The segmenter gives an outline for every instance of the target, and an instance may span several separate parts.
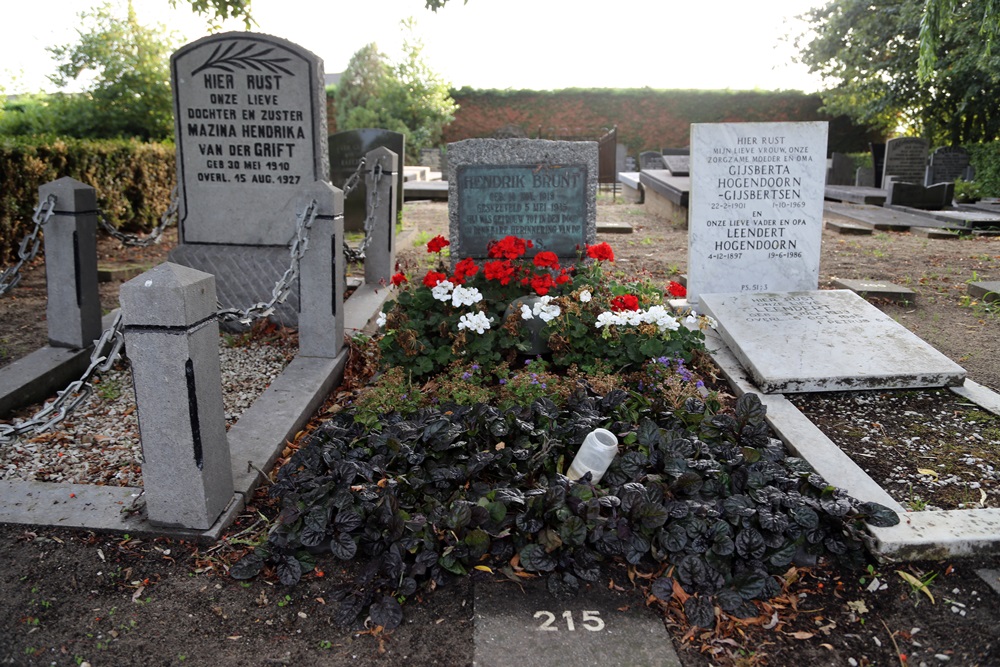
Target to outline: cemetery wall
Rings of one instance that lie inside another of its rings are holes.
[[[643,150],[667,147],[687,147],[690,123],[797,121],[830,121],[829,151],[860,152],[868,150],[868,142],[883,140],[880,136],[856,126],[845,117],[832,118],[820,112],[821,97],[793,91],[774,92],[625,89],[571,89],[555,91],[503,90],[480,90],[464,88],[451,92],[459,106],[455,120],[444,130],[445,143],[471,138],[495,136],[497,132],[520,131],[524,137],[552,139],[595,139],[617,124],[619,141],[627,146],[630,154],[637,155]]]
[[[68,175],[96,189],[98,210],[110,224],[132,233],[148,231],[158,223],[161,215],[169,207],[171,190],[175,180],[175,149],[173,145],[122,140],[91,140],[19,138],[6,137],[0,143],[0,182],[4,183],[0,197],[0,267],[16,260],[19,241],[31,230],[33,209],[38,203],[38,189],[41,185]]]

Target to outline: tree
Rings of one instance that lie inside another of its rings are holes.
[[[188,0],[195,12],[207,15],[213,20],[220,21],[230,18],[242,18],[248,31],[254,24],[251,6],[251,0]],[[449,0],[425,0],[425,7],[435,12],[446,5]],[[172,6],[176,6],[178,0],[170,0]]]
[[[171,136],[173,131],[173,108],[169,69],[169,58],[175,43],[162,26],[151,28],[140,25],[130,0],[125,19],[118,18],[111,4],[105,3],[92,12],[84,12],[80,16],[87,27],[79,31],[79,42],[66,46],[50,47],[49,51],[61,62],[51,80],[60,87],[85,76],[93,77],[92,87],[84,95],[62,100],[72,108],[73,125],[63,128],[62,133],[88,138],[135,137],[145,140],[159,140]]]
[[[923,0],[836,0],[807,13],[805,17],[812,25],[813,34],[799,37],[800,59],[832,85],[823,95],[826,112],[847,115],[857,122],[892,134],[902,128],[938,143],[974,142],[995,139],[1000,133],[1000,112],[995,103],[1000,87],[996,74],[999,59],[987,53],[979,34],[981,13],[970,3],[957,7],[939,38],[935,67],[925,79],[918,74],[921,24],[925,15]]]
[[[926,0],[920,26],[919,73],[923,80],[929,80],[937,63],[937,53],[941,45],[943,35],[951,25],[953,17],[959,8],[959,0]],[[963,2],[962,4],[974,9],[980,14],[981,20],[979,32],[982,48],[981,58],[988,59],[996,42],[1000,40],[1000,3],[995,0],[984,0],[980,2]],[[1000,76],[1000,72],[994,72],[994,76]]]
[[[414,161],[419,155],[420,149],[432,146],[440,140],[444,127],[453,120],[457,106],[451,97],[448,84],[428,66],[422,56],[423,44],[414,35],[414,24],[411,18],[402,22],[406,35],[403,42],[403,59],[394,65],[373,43],[367,45],[354,54],[338,85],[335,97],[337,112],[337,129],[342,130],[377,127],[403,133],[406,137],[407,158]]]

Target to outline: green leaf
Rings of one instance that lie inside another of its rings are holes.
[[[531,543],[521,549],[519,553],[521,566],[526,570],[536,572],[549,572],[555,569],[556,564],[550,555],[546,553],[543,547],[538,544]]]

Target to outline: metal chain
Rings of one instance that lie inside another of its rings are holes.
[[[49,194],[44,202],[40,202],[34,211],[33,217],[34,227],[21,241],[18,254],[19,260],[16,264],[4,270],[0,275],[0,297],[19,283],[22,277],[19,272],[24,264],[34,259],[37,255],[41,244],[41,240],[38,235],[44,225],[50,220],[54,213],[56,201],[55,195]]]
[[[308,248],[308,236],[318,212],[318,203],[313,199],[297,218],[296,235],[289,248],[291,259],[290,265],[276,283],[272,290],[271,299],[267,302],[259,302],[244,309],[231,308],[227,309],[220,309],[217,313],[218,318],[221,322],[232,321],[238,321],[244,325],[249,324],[252,320],[269,316],[273,312],[276,305],[284,302],[288,295],[294,281],[298,277],[300,261]]]
[[[71,383],[63,390],[57,393],[57,398],[45,406],[29,419],[15,424],[0,424],[0,443],[9,443],[25,433],[33,432],[42,433],[64,419],[90,396],[93,390],[91,382],[94,375],[108,371],[119,358],[124,343],[121,312],[119,312],[111,326],[105,330],[95,344],[91,354],[89,366],[79,379]]]
[[[176,185],[171,193],[171,203],[160,219],[160,223],[150,231],[149,235],[143,236],[123,233],[114,227],[98,213],[98,220],[101,226],[107,233],[127,246],[136,247],[146,247],[159,243],[162,235],[166,228],[177,221],[179,204],[179,192]]]
[[[365,258],[365,253],[372,240],[372,236],[375,222],[375,214],[380,204],[380,197],[379,186],[383,171],[381,164],[376,164],[373,170],[373,185],[368,191],[368,199],[364,229],[365,235],[360,246],[357,250],[352,248],[344,241],[344,254],[346,262],[363,262]],[[354,179],[360,171],[359,165],[359,171],[352,175]]]

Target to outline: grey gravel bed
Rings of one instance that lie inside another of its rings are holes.
[[[131,374],[126,361],[120,361],[113,369],[100,377],[93,394],[71,415],[48,432],[9,444],[0,444],[0,479],[142,487],[141,471],[142,459]],[[296,345],[284,338],[254,340],[238,346],[226,345],[224,336],[220,345],[223,397],[227,427],[232,425],[284,368],[297,351]],[[42,406],[28,408],[29,416]]]

